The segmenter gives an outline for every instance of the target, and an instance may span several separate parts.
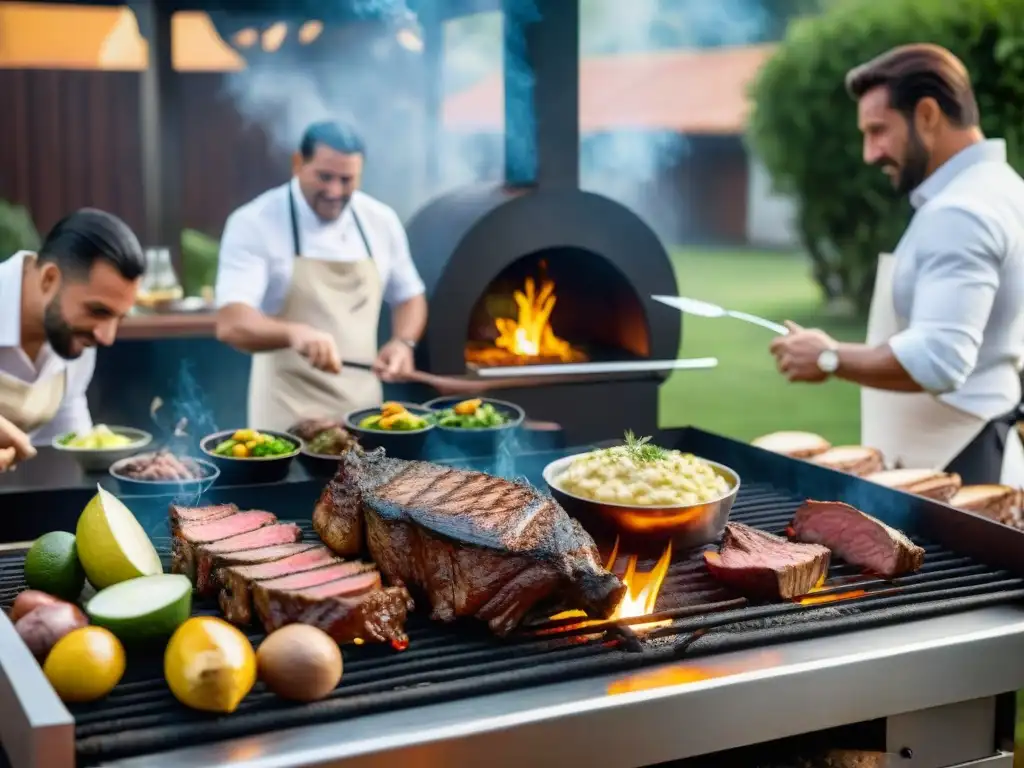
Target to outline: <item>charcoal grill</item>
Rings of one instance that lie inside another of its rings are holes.
[[[14,768],[113,765],[154,768],[179,765],[286,766],[479,765],[498,766],[644,766],[884,717],[882,749],[907,766],[1005,765],[1006,694],[1024,687],[1024,535],[979,517],[690,428],[656,436],[662,445],[685,448],[735,468],[745,480],[731,519],[779,533],[804,497],[845,500],[908,532],[927,552],[921,572],[889,582],[865,578],[837,562],[815,604],[758,605],[710,581],[695,551],[675,556],[653,616],[587,625],[574,617],[533,623],[509,641],[498,641],[474,624],[442,626],[417,615],[409,621],[410,647],[400,655],[382,647],[346,647],[344,680],[331,699],[311,705],[287,704],[258,687],[233,716],[213,717],[178,706],[163,682],[160,656],[132,656],[124,682],[104,701],[65,709],[52,692],[6,618],[0,617],[0,735]],[[0,553],[0,602],[7,606],[22,587],[23,548]],[[535,481],[552,454],[522,454],[515,469]],[[493,471],[493,459],[461,462]],[[632,627],[656,621],[671,622],[647,631]],[[282,516],[309,520],[307,509]]]

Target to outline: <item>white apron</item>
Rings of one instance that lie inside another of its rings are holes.
[[[881,451],[888,465],[918,469],[944,469],[976,437],[987,424],[985,420],[952,407],[928,393],[903,393],[861,387],[861,444]],[[870,308],[866,344],[878,347],[908,325],[896,315],[893,293],[893,280],[896,258],[893,254],[879,254],[875,285]],[[1012,428],[1008,431],[1000,482],[1015,487],[1024,486],[1024,451],[1018,431]]]
[[[336,374],[319,371],[293,349],[253,354],[248,399],[248,427],[284,431],[302,419],[325,417],[337,418],[354,409],[379,405],[382,400],[382,383],[372,372],[346,367],[345,360],[371,363],[377,355],[377,330],[383,295],[378,269],[372,258],[372,251],[357,215],[355,221],[368,254],[367,258],[356,261],[328,261],[302,257],[294,205],[289,186],[293,237],[296,259],[288,293],[279,319],[305,324],[326,332],[334,338],[342,364],[342,373]]]
[[[66,369],[33,383],[27,383],[15,377],[0,372],[0,414],[26,433],[31,433],[53,420],[59,409],[64,397],[66,385]]]

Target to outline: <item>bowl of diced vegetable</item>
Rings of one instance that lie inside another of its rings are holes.
[[[152,435],[144,430],[127,427],[109,426],[100,424],[83,433],[70,432],[55,437],[51,444],[54,449],[65,452],[74,457],[84,471],[99,472],[107,471],[115,462],[133,455],[145,449],[152,441]]]
[[[415,404],[398,402],[385,402],[380,407],[358,409],[347,414],[344,419],[345,428],[354,435],[365,450],[384,448],[387,455],[397,458],[412,459],[424,458],[428,437],[434,427],[432,410]]]
[[[220,481],[222,485],[263,483],[281,481],[286,477],[292,462],[301,450],[302,442],[297,436],[278,431],[247,428],[222,431],[204,437],[200,442],[200,449],[217,467],[221,473]]]
[[[495,454],[514,440],[525,418],[525,411],[519,406],[510,402],[489,398],[440,397],[424,403],[424,407],[431,409],[440,441],[455,453],[465,456],[487,456]]]

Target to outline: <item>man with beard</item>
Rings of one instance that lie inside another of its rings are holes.
[[[350,410],[381,404],[381,380],[396,380],[413,369],[413,350],[426,324],[427,310],[423,284],[411,258],[405,231],[395,210],[359,190],[364,160],[364,145],[352,130],[330,121],[309,126],[293,159],[293,178],[243,206],[229,216],[221,241],[216,289],[218,339],[253,355],[249,389],[248,422],[251,427],[283,430],[305,418],[336,417]],[[391,306],[392,338],[378,350],[377,339],[382,300]],[[369,371],[347,362],[373,367]]]
[[[93,427],[85,394],[94,372],[97,344],[112,345],[121,319],[132,308],[144,267],[142,248],[132,231],[121,219],[97,209],[81,209],[55,224],[36,254],[24,251],[16,253],[0,265],[0,447],[7,449],[0,457],[0,468],[33,455],[32,445],[47,444],[53,437],[70,431],[83,432]]]
[[[862,386],[862,444],[880,449],[889,463],[909,468],[940,469],[960,474],[965,484],[1002,483],[1018,487],[1024,484],[1024,452],[1015,425],[1021,398],[1020,364],[1024,353],[1024,181],[1007,162],[1005,141],[985,138],[979,126],[979,111],[966,68],[951,52],[935,45],[918,44],[898,47],[849,72],[845,85],[857,103],[864,161],[886,173],[898,194],[908,194],[916,213],[892,255],[880,256],[866,344],[839,344],[823,332],[788,324],[790,332],[770,345],[779,369],[790,381],[821,382],[835,376]]]

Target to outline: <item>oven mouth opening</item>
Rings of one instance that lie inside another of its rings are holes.
[[[603,362],[645,359],[650,358],[650,330],[642,302],[626,275],[607,259],[588,250],[571,247],[548,248],[522,257],[507,266],[488,283],[471,310],[464,351],[465,365],[470,370],[497,367]]]

